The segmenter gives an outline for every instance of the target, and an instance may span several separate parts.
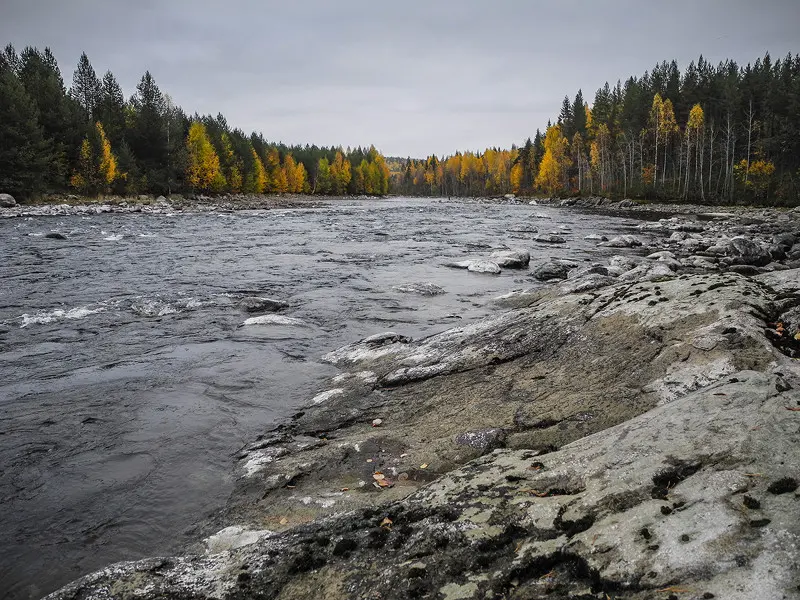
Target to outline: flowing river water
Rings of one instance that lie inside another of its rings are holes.
[[[417,338],[470,322],[495,310],[489,300],[498,295],[538,285],[528,270],[505,270],[497,277],[443,267],[445,261],[487,257],[494,249],[529,249],[532,266],[551,257],[588,263],[619,252],[583,239],[588,233],[628,233],[635,224],[628,219],[539,206],[466,203],[403,199],[339,201],[327,207],[229,213],[139,214],[0,219],[0,569],[0,596],[15,599],[37,598],[82,575],[114,561],[166,554],[195,539],[203,519],[224,504],[232,488],[233,456],[240,447],[309,400],[336,371],[319,360],[326,351],[378,332],[390,330]],[[290,303],[283,314],[301,320],[303,325],[242,325],[249,316],[238,306],[241,297],[269,296]],[[396,289],[399,284],[433,282],[447,292],[436,296],[415,295]],[[568,243],[552,245],[533,243],[534,230],[559,232]],[[56,231],[67,239],[47,238]]]

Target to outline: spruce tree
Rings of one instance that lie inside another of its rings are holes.
[[[4,59],[0,59],[0,192],[12,194],[18,198],[27,198],[41,192],[51,157],[48,144],[44,141],[42,132],[38,122],[38,112],[34,103],[8,63]]]
[[[98,109],[102,95],[102,86],[85,52],[80,57],[78,66],[73,75],[73,82],[70,91],[70,95],[78,104],[81,108],[84,117],[86,121],[93,124],[98,117]]]

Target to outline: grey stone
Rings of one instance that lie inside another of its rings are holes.
[[[737,236],[729,240],[727,255],[732,259],[733,264],[748,264],[756,266],[764,266],[770,262],[772,258],[768,250],[755,242],[745,237]]]
[[[541,281],[547,281],[555,279],[566,279],[570,270],[569,266],[559,263],[553,261],[539,265],[534,269],[533,274],[535,278]]]
[[[602,242],[598,245],[605,247],[618,248],[625,248],[641,246],[642,244],[641,240],[631,235],[623,235],[621,236],[617,236],[606,242]]]
[[[11,208],[16,206],[16,200],[12,195],[4,193],[0,193],[0,208]]]
[[[460,433],[455,438],[455,443],[458,445],[468,446],[484,454],[501,447],[505,446],[506,434],[504,430],[500,428],[488,428],[478,430]]]
[[[430,282],[414,282],[416,283],[411,283],[396,285],[392,289],[402,293],[409,293],[424,296],[435,296],[445,294],[446,292],[442,287]]]
[[[566,239],[560,235],[550,234],[538,234],[532,240],[538,243],[555,244],[561,244],[566,243]]]
[[[467,270],[471,272],[491,274],[499,274],[501,270],[500,266],[495,262],[487,260],[477,260],[471,261],[467,268]]]
[[[517,269],[527,267],[530,261],[530,255],[528,251],[520,250],[515,250],[511,251],[495,251],[490,255],[490,259],[502,268],[513,268]]]

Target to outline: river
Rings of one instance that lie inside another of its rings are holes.
[[[583,239],[586,234],[629,232],[634,223],[626,219],[547,207],[402,199],[338,201],[327,207],[228,213],[130,214],[0,219],[0,596],[16,599],[38,598],[75,578],[111,562],[170,553],[196,538],[205,518],[224,504],[232,488],[233,454],[247,442],[310,399],[336,370],[319,360],[326,351],[385,329],[420,338],[492,313],[491,297],[538,285],[529,271],[504,270],[498,277],[442,267],[443,262],[488,256],[493,249],[522,248],[531,251],[532,264],[554,257],[584,262],[604,259],[617,252]],[[283,314],[301,320],[304,325],[247,325],[238,301],[252,295],[272,297],[290,303]],[[398,284],[432,282],[447,292],[437,296],[421,296],[394,289]],[[534,244],[532,230],[555,231],[567,238],[566,245]],[[56,231],[67,239],[47,238]]]

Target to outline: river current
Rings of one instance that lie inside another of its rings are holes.
[[[633,224],[625,219],[540,206],[463,203],[402,199],[340,201],[327,207],[227,213],[105,215],[0,219],[0,559],[0,596],[15,599],[38,598],[73,579],[112,562],[171,553],[197,537],[200,525],[231,493],[235,451],[317,394],[335,370],[319,360],[325,352],[371,334],[391,330],[417,339],[495,312],[490,299],[510,291],[539,285],[528,270],[505,270],[498,277],[442,267],[448,261],[487,257],[494,249],[528,249],[534,265],[551,257],[581,262],[600,261],[617,252],[583,239],[588,233],[628,233]],[[302,325],[242,325],[249,316],[238,305],[247,296],[267,296],[290,303],[282,314],[302,321]],[[435,297],[398,291],[396,285],[433,282],[447,292]],[[534,230],[562,234],[567,244],[549,245],[533,243]],[[47,238],[56,231],[67,239]]]

